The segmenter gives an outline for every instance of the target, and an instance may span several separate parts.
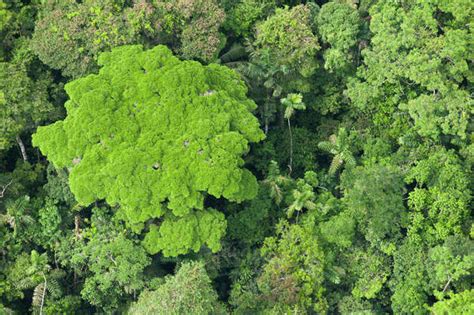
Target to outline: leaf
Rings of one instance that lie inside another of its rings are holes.
[[[33,292],[32,305],[32,306],[37,307],[39,308],[43,302],[45,294],[46,294],[45,289],[44,283],[39,283],[35,288]]]

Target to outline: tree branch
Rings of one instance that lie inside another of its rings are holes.
[[[1,186],[0,194],[0,198],[3,198],[8,187],[9,186],[12,184],[13,180],[13,179],[5,185]]]
[[[445,292],[447,289],[449,285],[452,280],[453,279],[449,276],[448,275],[448,280],[443,289],[442,293],[446,293]]]
[[[26,161],[28,161],[28,159],[25,146],[23,142],[19,136],[18,134],[16,137],[17,144],[19,145],[23,160]]]

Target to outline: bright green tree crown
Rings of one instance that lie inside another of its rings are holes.
[[[204,200],[207,195],[238,202],[255,197],[257,190],[256,178],[247,170],[242,168],[244,161],[241,156],[248,152],[250,142],[257,142],[265,138],[257,120],[251,112],[257,105],[246,97],[247,89],[236,73],[225,67],[213,64],[206,66],[194,61],[180,61],[164,45],[145,51],[140,45],[119,47],[99,57],[100,72],[68,83],[65,88],[70,98],[66,103],[67,117],[49,126],[39,128],[32,140],[56,167],[70,167],[70,187],[79,203],[86,205],[103,198],[111,205],[121,205],[119,215],[138,232],[149,219],[162,217],[160,227],[154,226],[144,242],[150,252],[163,251],[165,255],[179,255],[192,249],[196,251],[205,243],[216,252],[220,247],[219,240],[225,230],[224,214],[212,209],[205,209]],[[178,231],[186,231],[192,235],[179,235]],[[212,227],[201,226],[211,222]]]

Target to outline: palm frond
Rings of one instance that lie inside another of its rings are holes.
[[[48,283],[47,290],[49,292],[52,297],[60,297],[62,294],[62,289],[57,279],[48,279]]]
[[[354,157],[350,151],[346,150],[344,150],[341,154],[343,159],[346,164],[346,165],[350,166],[354,166],[356,165],[356,161]]]
[[[64,270],[57,268],[55,269],[53,269],[49,272],[48,277],[50,279],[54,279],[58,280],[64,278],[66,276],[66,272]]]
[[[344,161],[343,160],[339,154],[335,156],[334,157],[331,162],[331,164],[329,170],[329,174],[334,175],[342,165]]]
[[[340,144],[346,144],[348,136],[348,133],[347,133],[345,128],[341,128],[338,130],[337,141]]]
[[[285,119],[289,119],[293,116],[294,110],[295,109],[291,106],[287,106],[285,110],[284,117]]]
[[[27,276],[14,283],[15,287],[20,290],[21,290],[29,289],[33,287],[38,283],[34,281],[33,281],[32,277],[28,276]]]
[[[8,201],[6,205],[7,211],[7,212],[11,214],[15,213],[24,213],[28,205],[29,200],[29,196],[26,196],[13,200]]]
[[[46,292],[45,284],[43,283],[39,283],[35,288],[33,292],[32,306],[35,307],[41,307],[42,303],[43,303]]]
[[[282,200],[282,193],[280,188],[277,183],[272,182],[270,185],[271,189],[270,196],[275,200],[276,204],[279,204]]]
[[[35,223],[35,220],[29,215],[23,215],[19,218],[22,223],[26,224],[30,224],[30,225]]]
[[[331,153],[335,151],[337,149],[334,143],[327,141],[323,141],[318,143],[318,148],[329,153]]]
[[[259,66],[253,63],[246,63],[244,67],[242,67],[243,73],[246,77],[254,79],[260,79],[264,77],[264,70]]]
[[[226,63],[235,61],[240,59],[246,56],[247,54],[245,47],[240,44],[236,43],[231,46],[231,47],[228,51],[223,54],[219,59],[220,59],[221,63]]]

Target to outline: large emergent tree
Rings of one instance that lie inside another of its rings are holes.
[[[194,61],[180,61],[163,45],[144,51],[140,45],[116,48],[99,56],[99,63],[102,67],[98,73],[68,83],[65,87],[70,99],[66,104],[67,117],[49,126],[39,128],[32,140],[57,168],[67,167],[70,171],[69,181],[71,189],[80,204],[87,205],[97,200],[105,200],[111,205],[120,207],[117,213],[136,233],[146,228],[145,246],[150,253],[162,251],[165,256],[175,256],[192,250],[197,251],[205,244],[213,251],[220,250],[220,239],[226,230],[226,221],[222,213],[204,204],[207,196],[238,202],[255,197],[257,192],[257,181],[250,171],[243,168],[244,162],[242,157],[249,149],[249,143],[262,140],[264,135],[251,111],[255,109],[255,103],[246,97],[247,89],[234,71],[215,64],[204,66]]]

